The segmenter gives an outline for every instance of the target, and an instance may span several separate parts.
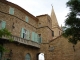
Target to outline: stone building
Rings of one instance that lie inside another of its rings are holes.
[[[70,43],[69,43],[67,39],[61,36],[62,32],[62,31],[61,27],[59,27],[53,7],[52,6],[51,16],[50,16],[47,14],[36,16],[36,17],[31,14],[27,11],[24,10],[24,9],[17,5],[12,3],[5,0],[0,0],[0,29],[4,28],[8,29],[11,33],[12,34],[11,38],[13,38],[13,42],[9,42],[8,38],[4,36],[1,38],[0,39],[0,44],[2,44],[8,51],[3,53],[3,55],[0,51],[0,59],[5,60],[38,60],[39,55],[40,53],[44,53],[45,60],[79,60],[80,58],[80,53],[79,55],[80,50],[79,43],[75,46],[75,49],[74,46]]]

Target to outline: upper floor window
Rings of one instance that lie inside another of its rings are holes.
[[[42,41],[41,34],[38,34],[39,38],[38,36],[39,42],[40,44]]]
[[[48,16],[47,19],[49,23],[50,21],[49,17]]]
[[[27,30],[23,28],[22,27],[21,34],[21,38],[28,39],[28,41],[30,37],[29,30]]]
[[[2,20],[0,22],[0,29],[4,29],[6,25],[6,22]]]
[[[28,17],[26,15],[25,19],[27,23],[28,21]]]
[[[10,7],[9,10],[9,14],[15,15],[14,14],[14,8]]]
[[[54,38],[54,31],[52,31],[52,35]]]
[[[41,27],[41,23],[38,23],[38,27]]]
[[[48,22],[50,22],[50,19],[48,19]]]
[[[27,30],[24,29],[23,35],[23,39],[24,37],[26,40],[27,34]]]
[[[41,43],[42,40],[41,35],[42,34],[38,34],[34,32],[32,32],[31,39],[33,41],[39,43]]]

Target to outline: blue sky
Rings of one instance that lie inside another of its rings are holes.
[[[59,24],[61,27],[61,24],[64,25],[65,16],[66,16],[69,11],[69,10],[66,6],[66,2],[69,0],[7,0],[14,3],[20,6],[29,12],[33,15],[36,16],[44,14],[46,14],[50,15],[51,13],[52,6],[50,5],[52,4],[57,18]]]

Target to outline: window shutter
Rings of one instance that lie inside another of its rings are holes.
[[[10,14],[14,15],[14,8],[10,7],[9,11],[9,15]]]
[[[41,39],[40,38],[40,43],[42,43],[42,37],[40,37]]]
[[[4,29],[6,25],[6,22],[4,21],[1,22],[2,29]]]
[[[21,38],[23,38],[24,28],[22,28],[21,31]]]
[[[38,35],[39,34],[35,33],[35,42],[38,42]]]
[[[39,35],[37,35],[37,41],[39,44]]]
[[[26,18],[26,22],[28,22],[28,17],[26,16],[25,20]]]
[[[34,41],[34,37],[35,33],[33,31],[32,33],[31,40]]]
[[[27,39],[30,40],[30,33],[28,29],[27,32]]]

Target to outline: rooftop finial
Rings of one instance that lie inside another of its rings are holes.
[[[51,3],[51,5],[53,9],[53,5]]]

